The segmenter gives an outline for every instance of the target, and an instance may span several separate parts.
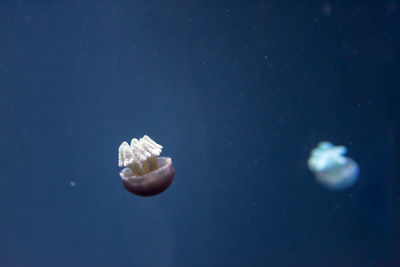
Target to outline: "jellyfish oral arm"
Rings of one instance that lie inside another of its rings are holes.
[[[126,142],[122,143],[119,148],[119,167],[127,167],[131,169],[134,175],[142,175],[158,169],[158,163],[157,158],[160,154],[162,150],[162,146],[158,144],[146,135],[144,137],[139,139],[133,138],[130,145]]]

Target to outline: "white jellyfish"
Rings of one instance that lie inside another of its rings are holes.
[[[357,180],[359,173],[359,166],[353,159],[343,156],[347,153],[347,148],[343,146],[334,146],[331,142],[320,142],[317,147],[312,150],[308,162],[308,167],[314,174],[317,181],[324,186],[332,190],[340,190],[345,189],[353,185]]]
[[[171,158],[167,157],[159,157],[163,147],[155,142],[145,134],[141,139],[132,138],[130,145],[126,142],[122,143],[119,148],[119,167],[126,167],[119,173],[124,186],[129,192],[141,196],[153,196],[159,194],[164,191],[169,187],[173,180],[175,172]]]

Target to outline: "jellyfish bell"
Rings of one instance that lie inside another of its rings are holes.
[[[119,167],[126,167],[119,173],[126,190],[136,195],[143,196],[153,196],[161,193],[169,187],[173,180],[175,171],[171,158],[167,157],[158,157],[162,151],[162,146],[153,141],[151,138],[146,135],[144,137],[139,139],[133,138],[130,145],[126,142],[122,143],[119,148]]]
[[[315,174],[316,179],[319,183],[332,190],[340,190],[345,189],[352,186],[357,180],[359,173],[359,169],[358,165],[353,159],[347,158],[345,164],[332,167],[332,168],[317,172]]]
[[[160,157],[157,159],[159,168],[146,174],[135,176],[130,168],[124,168],[120,173],[121,178],[124,186],[126,190],[134,194],[141,196],[153,196],[161,193],[167,189],[173,181],[174,175],[174,169],[171,158],[167,157]]]
[[[359,166],[353,159],[343,156],[347,153],[347,148],[343,146],[335,146],[329,142],[320,142],[316,148],[312,150],[308,163],[309,168],[314,174],[317,181],[322,185],[331,190],[337,191],[338,190],[342,190],[352,186],[356,182],[359,175]]]

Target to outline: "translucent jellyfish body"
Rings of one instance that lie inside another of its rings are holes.
[[[347,148],[343,146],[335,146],[329,142],[320,142],[317,147],[312,150],[308,162],[308,167],[314,174],[317,181],[324,186],[332,190],[343,190],[353,185],[357,180],[359,173],[359,166],[353,159],[343,156],[347,153]]]
[[[119,167],[126,167],[119,173],[125,189],[134,194],[142,196],[153,196],[159,194],[167,189],[173,181],[175,171],[170,157],[158,157],[162,151],[162,146],[153,141],[151,138],[146,135],[139,139],[133,138],[130,145],[126,142],[122,143],[119,148]]]

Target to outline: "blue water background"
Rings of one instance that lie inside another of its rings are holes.
[[[399,4],[395,1],[290,1],[173,1],[2,1],[0,12],[0,266],[400,266],[399,76]],[[137,197],[124,190],[118,174],[118,147],[121,141],[148,135],[164,146],[163,155],[172,157],[176,171],[174,183],[161,195],[150,198]],[[348,147],[348,155],[356,160],[360,167],[360,178],[352,188],[341,192],[330,192],[318,184],[306,166],[309,153],[321,140]]]

